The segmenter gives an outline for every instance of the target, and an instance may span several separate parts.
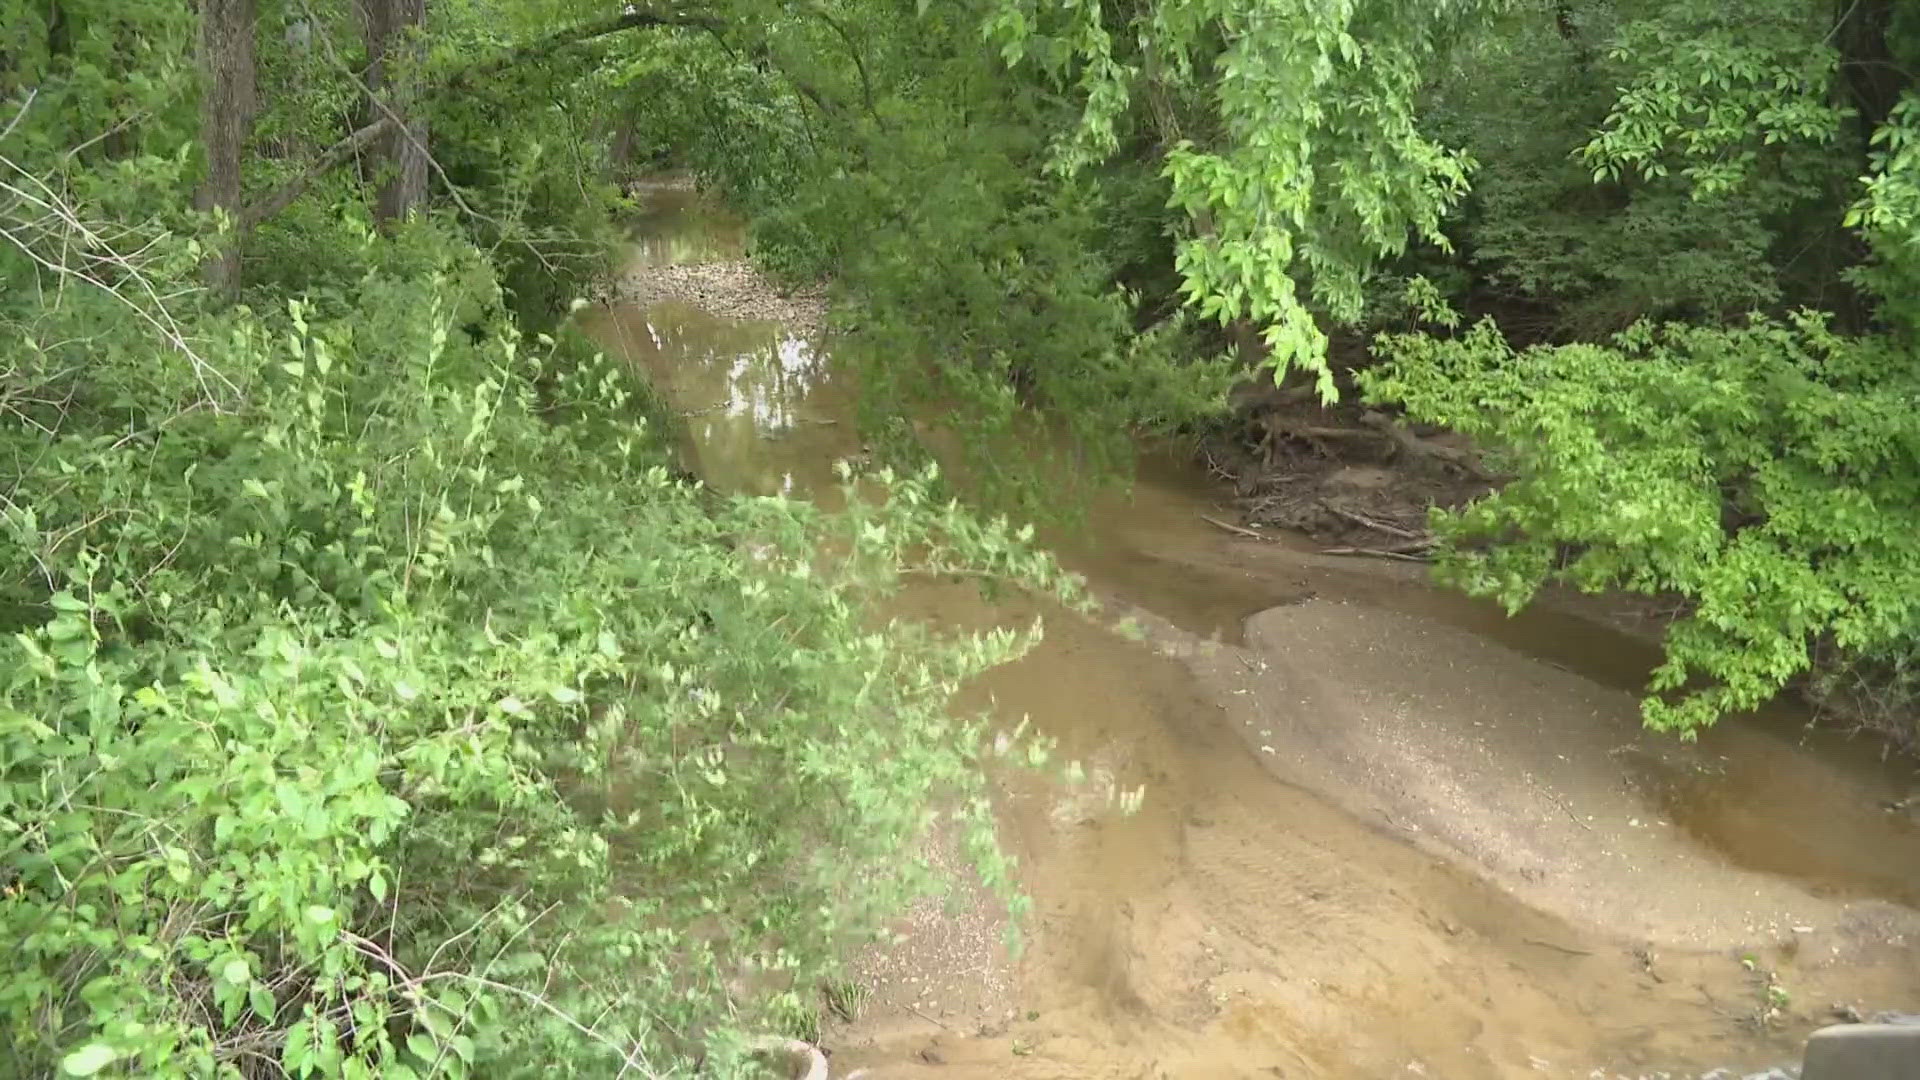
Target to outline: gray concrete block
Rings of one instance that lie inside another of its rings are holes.
[[[1814,1032],[1806,1046],[1803,1061],[1802,1080],[1920,1080],[1920,1026],[1896,1024],[1847,1024],[1827,1027]]]

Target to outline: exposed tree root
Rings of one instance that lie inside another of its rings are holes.
[[[1497,478],[1483,467],[1471,453],[1416,436],[1403,425],[1378,412],[1368,411],[1359,416],[1360,423],[1390,440],[1398,451],[1410,457],[1434,459],[1484,482],[1494,482]]]

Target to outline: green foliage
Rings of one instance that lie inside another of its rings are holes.
[[[984,830],[976,726],[947,719],[945,701],[965,675],[1017,654],[1025,638],[1006,632],[949,640],[913,624],[875,628],[868,605],[909,573],[971,573],[1049,590],[1066,586],[1007,529],[926,500],[924,482],[904,478],[836,518],[778,499],[709,504],[664,468],[665,454],[634,421],[625,375],[598,361],[555,367],[549,349],[494,321],[477,341],[458,327],[501,303],[488,268],[473,249],[428,226],[372,245],[368,270],[351,292],[227,319],[218,361],[244,394],[223,408],[174,409],[178,382],[161,377],[102,412],[72,407],[55,431],[7,428],[9,458],[29,463],[9,497],[4,587],[14,629],[0,712],[8,874],[0,930],[18,959],[0,1006],[17,1072],[229,1073],[260,1057],[309,1075],[606,1075],[621,1058],[666,1076],[703,1044],[831,968],[838,950],[928,878],[907,854],[937,796]],[[93,362],[163,372],[149,354],[119,350]],[[114,431],[119,410],[140,416],[130,436]]]
[[[144,158],[181,159],[191,151],[198,100],[191,55],[197,25],[191,12],[176,5],[98,0],[62,0],[58,5],[32,0],[3,0],[0,13],[0,100],[17,106],[31,95],[34,122],[7,129],[12,158],[20,159],[41,154],[68,156],[68,180],[90,186],[89,195],[105,195],[113,184],[110,162]],[[124,48],[131,39],[142,43],[136,52]]]
[[[1673,85],[1670,69],[1655,75],[1640,65],[1656,59],[1621,47],[1602,54],[1597,44],[1616,33],[1614,8],[1521,4],[1456,53],[1454,65],[1433,97],[1426,121],[1439,140],[1463,147],[1478,165],[1463,213],[1447,227],[1473,276],[1471,300],[1497,309],[1502,301],[1518,301],[1547,311],[1544,326],[1526,325],[1509,309],[1502,324],[1511,334],[1559,339],[1602,336],[1642,319],[1736,317],[1773,306],[1781,297],[1782,262],[1806,256],[1808,189],[1774,176],[1705,198],[1683,177],[1665,175],[1663,166],[1596,178],[1577,154],[1616,107],[1618,85],[1637,80]],[[1796,150],[1798,166],[1812,169],[1826,147]]]
[[[834,979],[828,981],[822,993],[828,1007],[837,1018],[844,1022],[852,1022],[860,1018],[871,998],[872,990],[866,984],[850,979]]]
[[[436,5],[425,78],[438,86],[481,58],[507,57],[462,93],[430,95],[438,209],[376,227],[364,176],[320,172],[298,200],[245,235],[246,306],[226,307],[192,289],[207,222],[193,211],[194,23],[178,6],[61,4],[66,30],[10,12],[6,89],[29,103],[8,132],[0,256],[0,444],[15,469],[1,505],[0,616],[9,634],[0,671],[0,935],[17,959],[0,1001],[9,1075],[613,1075],[745,1070],[742,1035],[806,1020],[802,992],[935,875],[912,856],[937,807],[967,834],[991,884],[1009,890],[981,791],[981,723],[946,711],[961,679],[1018,654],[1038,630],[951,637],[935,627],[877,620],[875,605],[910,575],[956,575],[1069,597],[1072,585],[1015,530],[933,498],[934,475],[870,477],[838,516],[779,499],[718,499],[673,477],[643,394],[560,323],[574,294],[605,269],[613,195],[595,141],[611,122],[612,41],[518,50],[585,6],[447,2]],[[262,90],[244,183],[251,200],[305,175],[360,106],[358,30],[337,6],[261,4]]]
[[[1143,98],[1165,145],[1172,204],[1185,215],[1176,258],[1185,299],[1202,317],[1226,324],[1243,318],[1259,329],[1277,368],[1296,363],[1318,374],[1323,396],[1334,395],[1324,355],[1326,339],[1309,306],[1347,323],[1361,317],[1364,280],[1375,260],[1405,252],[1410,234],[1446,248],[1439,219],[1465,193],[1470,161],[1425,136],[1415,117],[1424,70],[1490,6],[1476,1],[1349,0],[1286,9],[1232,0],[1168,0],[1127,11],[1110,11],[1101,4],[1010,2],[994,6],[986,27],[1010,63],[1030,62],[1059,92],[1070,94],[1083,110],[1078,123],[1056,145],[1052,166],[1068,176],[1113,154],[1128,138],[1130,125],[1148,122],[1133,105]],[[1202,101],[1205,112],[1189,133],[1175,102]]]
[[[1645,706],[1654,727],[1691,733],[1725,713],[1759,705],[1808,669],[1812,646],[1826,641],[1849,653],[1869,655],[1907,647],[1920,621],[1920,501],[1909,479],[1920,466],[1920,429],[1910,405],[1916,387],[1909,354],[1886,339],[1837,336],[1815,315],[1801,315],[1786,323],[1759,322],[1739,329],[1639,325],[1607,342],[1511,350],[1487,322],[1452,341],[1416,334],[1386,336],[1379,345],[1388,364],[1362,377],[1369,393],[1466,433],[1490,448],[1515,479],[1493,496],[1434,521],[1447,546],[1441,574],[1467,591],[1518,609],[1547,581],[1686,598],[1691,612],[1667,631],[1667,659],[1650,684],[1656,695]]]
[[[1580,152],[1598,180],[1634,170],[1648,176],[1663,176],[1675,166],[1702,198],[1725,193],[1754,180],[1764,166],[1809,168],[1809,160],[1791,156],[1797,147],[1834,148],[1842,140],[1842,124],[1851,112],[1830,93],[1840,59],[1818,9],[1797,0],[1774,0],[1732,12],[1722,5],[1692,2],[1664,5],[1651,17],[1626,22],[1610,51],[1611,60],[1630,65],[1635,76],[1622,87],[1603,128]]]
[[[1920,292],[1920,97],[1910,93],[1892,109],[1886,123],[1874,131],[1870,159],[1873,170],[1864,178],[1860,198],[1846,211],[1845,225],[1858,229],[1870,247],[1873,259],[1851,271],[1850,278],[1882,301],[1877,314],[1907,340],[1920,340],[1920,305],[1912,301]]]
[[[1913,19],[1861,4],[1836,12],[1786,0],[1729,13],[1710,4],[1604,5],[1516,8],[1520,30],[1478,47],[1515,60],[1483,87],[1460,75],[1441,97],[1440,121],[1487,160],[1462,245],[1495,283],[1563,308],[1565,344],[1518,349],[1490,322],[1457,337],[1394,333],[1378,342],[1385,365],[1362,379],[1371,395],[1472,435],[1512,473],[1512,483],[1479,504],[1439,517],[1445,579],[1516,608],[1547,581],[1684,597],[1688,614],[1672,626],[1646,709],[1650,724],[1688,733],[1802,680],[1825,702],[1910,744],[1916,740],[1912,669],[1916,648],[1913,472],[1920,434],[1912,415],[1920,200],[1913,199],[1915,98],[1910,79],[1886,74],[1920,52]],[[1619,335],[1577,340],[1619,318],[1694,319],[1691,325],[1637,322]],[[1733,319],[1741,306],[1774,308],[1771,318]],[[1778,312],[1784,302],[1819,303],[1826,311]],[[1566,120],[1550,117],[1547,101],[1575,103]],[[1592,170],[1585,194],[1569,166]],[[1575,148],[1578,166],[1555,157]]]
[[[751,249],[758,262],[788,284],[830,277],[843,301],[835,358],[858,369],[865,433],[884,456],[911,462],[943,439],[963,450],[969,495],[1029,517],[1059,516],[1085,504],[1062,483],[1095,486],[1126,474],[1138,430],[1170,427],[1216,409],[1226,389],[1223,363],[1182,359],[1183,327],[1159,303],[1126,290],[1126,279],[1149,280],[1158,242],[1166,192],[1149,169],[1120,166],[1074,177],[1047,173],[1049,133],[1072,117],[1043,86],[980,52],[978,12],[965,7],[919,13],[894,5],[851,4],[813,9],[756,24],[728,49],[701,35],[669,35],[637,42],[627,70],[636,99],[632,119],[644,144],[679,142],[678,157],[749,211]],[[914,433],[901,415],[941,416],[945,431]]]

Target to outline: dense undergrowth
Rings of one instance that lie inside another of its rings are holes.
[[[245,237],[233,294],[197,287],[235,237],[188,208],[207,163],[130,146],[77,148],[73,108],[91,109],[98,125],[171,116],[190,150],[193,112],[125,97],[54,39],[9,128],[0,455],[7,463],[0,601],[7,632],[0,682],[0,937],[16,961],[0,999],[3,1075],[576,1076],[730,1074],[743,1069],[741,1033],[806,1030],[818,982],[906,898],[934,885],[914,853],[935,805],[950,808],[993,884],[1006,885],[982,798],[980,727],[946,710],[960,680],[1022,651],[1030,634],[955,635],[875,618],[873,605],[908,575],[961,575],[1065,595],[1069,585],[1011,529],[929,496],[930,476],[871,475],[841,515],[780,499],[723,498],[681,478],[643,388],[569,329],[567,300],[604,264],[613,203],[586,114],[569,138],[541,110],[440,116],[434,146],[460,185],[443,205],[384,220],[359,177],[335,173]],[[156,101],[192,104],[191,21],[156,11],[151,46],[174,62],[141,70]],[[266,101],[259,129],[325,145],[303,96]],[[301,167],[271,157],[247,171],[249,190],[270,189]],[[115,38],[111,10],[70,5],[77,31]]]

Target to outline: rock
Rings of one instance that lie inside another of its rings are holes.
[[[1839,1024],[1820,1029],[1810,1037],[1806,1046],[1802,1074],[1803,1080],[1909,1080],[1920,1075],[1920,1023]]]

